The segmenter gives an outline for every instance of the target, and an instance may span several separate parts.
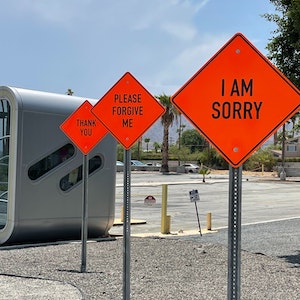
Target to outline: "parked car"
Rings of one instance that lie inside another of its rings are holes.
[[[148,166],[161,167],[161,163],[157,162],[148,162],[147,164]]]
[[[137,160],[131,160],[131,165],[134,166],[147,166],[147,165]]]
[[[116,171],[119,172],[123,172],[124,168],[124,163],[122,161],[118,161],[117,159],[116,164]]]
[[[193,164],[189,163],[184,164],[181,166],[184,166],[186,174],[187,173],[199,173],[199,169],[200,169],[198,165]]]

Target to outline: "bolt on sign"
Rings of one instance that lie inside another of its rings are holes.
[[[117,140],[122,144],[124,148],[128,150],[149,127],[165,112],[164,107],[127,71],[121,78],[96,104],[92,110],[92,111]]]
[[[191,122],[222,155],[230,165],[236,168],[242,165],[256,149],[260,147],[266,140],[300,109],[299,90],[248,40],[242,34],[237,33],[190,79],[170,98],[172,102]]]
[[[60,128],[81,151],[85,155],[89,153],[96,144],[107,134],[107,130],[91,111],[93,105],[87,100],[75,111],[61,124]]]

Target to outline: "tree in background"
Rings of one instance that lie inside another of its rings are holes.
[[[71,96],[75,93],[72,91],[73,90],[69,88],[66,93],[67,95],[71,95]]]
[[[275,9],[280,14],[265,14],[264,16],[268,21],[276,23],[277,28],[273,33],[273,37],[267,45],[268,52],[268,57],[299,89],[300,83],[300,4],[299,0],[269,0],[275,5]]]
[[[210,168],[219,169],[228,169],[228,164],[227,162],[215,148],[211,147],[207,147],[201,152],[197,155],[198,164],[210,167]]]
[[[277,25],[277,29],[273,32],[273,36],[267,45],[267,49],[269,52],[267,56],[283,73],[287,77],[299,88],[300,86],[300,0],[271,0],[269,1],[274,4],[277,14],[264,14],[264,16],[268,21],[273,22]],[[298,130],[299,126],[299,113],[297,113],[293,119],[293,131]],[[277,139],[274,135],[274,144],[277,144]]]
[[[277,25],[277,29],[272,33],[274,34],[267,46],[269,52],[268,57],[283,73],[287,77],[299,88],[300,84],[300,4],[299,0],[269,0],[273,3],[278,14],[265,14],[264,16],[268,21],[273,22]],[[280,179],[285,180],[284,162],[285,160],[285,151],[286,127],[284,123],[282,131],[283,135],[282,144],[282,170],[280,174]],[[299,113],[296,113],[294,117],[293,127],[292,131],[294,132],[299,123]],[[274,146],[278,142],[276,133],[274,136]],[[284,101],[289,99],[281,99]]]
[[[158,153],[159,149],[161,149],[161,145],[157,142],[155,142],[154,141],[153,146],[155,150],[155,153]]]
[[[163,114],[161,118],[161,122],[163,126],[163,133],[162,154],[162,161],[161,172],[164,173],[168,173],[169,171],[168,161],[169,143],[169,127],[173,124],[174,120],[176,120],[179,113],[172,104],[170,98],[171,97],[164,94],[160,94],[162,95],[156,96],[156,97],[165,108],[166,109],[164,114]]]
[[[117,157],[116,159],[120,161],[123,161],[124,159],[124,149],[122,145],[118,143],[117,144]]]
[[[144,141],[146,144],[147,153],[149,150],[149,146],[150,138],[145,138]]]
[[[182,132],[180,144],[190,149],[190,152],[193,153],[197,151],[202,151],[206,146],[207,148],[208,144],[202,135],[195,129],[189,129]]]
[[[245,170],[254,171],[261,171],[263,165],[265,171],[273,171],[273,169],[276,164],[276,160],[272,152],[273,147],[268,147],[264,149],[260,149],[250,156],[244,164],[244,168]]]
[[[182,148],[181,147],[181,136],[183,131],[186,126],[185,124],[182,124],[181,120],[182,120],[181,116],[182,116],[179,112],[179,126],[177,130],[178,136],[178,149]]]

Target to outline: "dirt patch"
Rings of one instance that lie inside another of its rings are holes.
[[[246,176],[255,176],[274,177],[278,177],[276,172],[259,172],[247,171],[243,171],[242,174]],[[210,174],[219,174],[224,175],[229,174],[229,170],[211,170]]]

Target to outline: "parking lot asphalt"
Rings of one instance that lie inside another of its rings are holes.
[[[132,172],[131,177],[131,217],[133,220],[144,221],[144,224],[132,226],[131,234],[145,234],[154,232],[159,233],[161,230],[161,220],[162,186],[167,184],[167,213],[170,217],[170,231],[173,233],[182,233],[198,230],[198,225],[195,206],[190,200],[188,192],[195,189],[199,191],[200,200],[196,203],[202,231],[207,228],[208,214],[211,213],[211,223],[212,229],[228,227],[228,220],[229,178],[228,171],[221,174],[211,174],[206,177],[205,183],[202,182],[202,176],[199,174],[177,174],[163,175],[157,172],[150,173],[144,172]],[[246,173],[242,177],[242,193],[241,197],[242,205],[242,224],[249,224],[296,217],[300,216],[299,204],[300,178],[289,178],[285,181],[282,181],[271,173],[255,173],[250,175]],[[116,205],[115,209],[116,223],[120,221],[123,205],[123,173],[117,173],[116,196]],[[109,231],[113,234],[122,234],[122,228],[115,226]],[[149,204],[145,199],[149,196],[155,197],[155,203]]]
[[[164,175],[152,173],[147,174],[132,171],[132,219],[133,223],[131,227],[132,237],[147,237],[150,245],[155,238],[185,241],[194,245],[198,244],[209,254],[210,245],[220,245],[217,256],[226,255],[228,212],[228,174],[222,174],[210,175],[204,184],[198,174]],[[273,176],[257,176],[243,175],[242,242],[243,251],[255,254],[262,267],[265,263],[273,270],[268,276],[273,280],[271,295],[276,295],[271,299],[278,299],[285,294],[287,299],[296,299],[294,295],[299,295],[299,287],[296,282],[299,277],[300,256],[299,247],[300,236],[299,232],[300,224],[299,198],[300,184],[300,178],[290,178],[283,182]],[[115,299],[105,287],[96,287],[107,280],[100,279],[102,270],[91,267],[98,264],[99,256],[94,254],[88,257],[90,271],[85,274],[81,274],[76,264],[80,264],[77,243],[73,243],[12,248],[0,247],[1,264],[0,273],[1,286],[0,291],[1,299]],[[161,209],[161,184],[168,184],[168,213],[171,218],[171,232],[165,236],[160,233]],[[203,237],[199,235],[194,204],[189,202],[188,191],[194,188],[198,189],[200,195],[199,208]],[[122,173],[118,173],[117,177],[116,198],[116,218],[120,212],[122,205]],[[284,283],[276,280],[271,276],[284,271],[278,260],[282,262],[289,269],[284,269],[286,278],[290,278],[290,284],[284,287]],[[256,271],[254,271],[253,266],[249,268],[249,274],[259,296],[268,295],[267,291],[270,286],[260,292],[261,286],[255,286]],[[142,287],[143,293],[139,296],[135,295],[132,299],[155,299],[150,290],[147,298],[147,291]],[[212,230],[206,230],[206,212],[212,212]],[[122,226],[115,226],[109,231],[112,236],[122,236]],[[153,194],[157,202],[151,206],[144,204],[144,198]],[[223,299],[224,283],[219,288],[220,294],[213,299]],[[245,299],[261,299],[250,296],[245,288]],[[274,258],[274,268],[271,261],[266,262],[264,256]],[[106,250],[112,257],[107,259],[113,260],[115,250]],[[212,295],[215,291],[207,287],[208,291],[202,291]],[[118,279],[122,272],[120,267],[118,273],[113,273]],[[152,259],[145,251],[141,257]],[[167,290],[164,295],[172,294],[172,290]],[[163,251],[156,248],[163,243],[156,244],[155,251]],[[151,254],[154,246],[147,246]],[[251,254],[244,262],[251,262]],[[186,257],[180,263],[186,266]],[[217,279],[216,285],[226,279]],[[113,280],[105,285],[113,286]],[[178,298],[174,295],[173,299],[182,299],[178,293]],[[200,276],[209,276],[209,267],[206,274]],[[134,260],[138,262],[141,258],[137,256]],[[121,295],[120,288],[115,295]],[[106,274],[110,274],[108,264],[107,269]],[[183,246],[182,251],[184,247],[180,242],[176,247]],[[249,285],[249,292],[254,289]],[[100,251],[95,248],[95,254]],[[96,283],[90,285],[91,280]],[[212,299],[208,295],[205,299]],[[161,278],[162,284],[166,284]]]

